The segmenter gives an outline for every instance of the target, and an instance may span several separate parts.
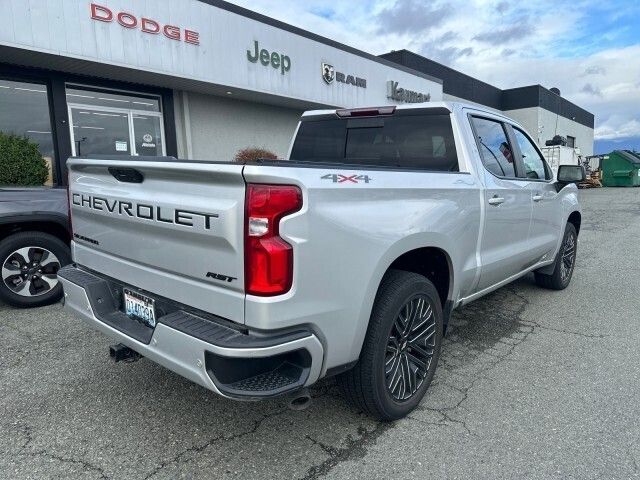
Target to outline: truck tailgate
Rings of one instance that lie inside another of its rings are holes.
[[[244,285],[243,226],[245,185],[242,174],[243,165],[225,163],[180,161],[165,159],[85,159],[73,158],[68,161],[70,198],[74,238],[73,257],[78,264],[149,292],[240,323],[244,323]]]

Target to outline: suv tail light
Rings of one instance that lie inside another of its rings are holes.
[[[248,184],[246,196],[245,229],[245,289],[248,294],[260,296],[273,296],[285,293],[291,288],[293,277],[293,251],[292,246],[279,236],[279,227],[280,221],[283,217],[299,210],[302,206],[302,193],[298,186],[284,185]]]

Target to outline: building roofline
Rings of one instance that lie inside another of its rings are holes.
[[[380,55],[383,58],[401,64],[410,68],[434,75],[443,79],[443,93],[494,108],[500,110],[501,108],[501,97],[502,91],[498,88],[464,73],[457,71],[452,68],[420,55],[406,49],[400,49]]]
[[[502,90],[502,110],[512,110],[522,108],[540,107],[566,118],[591,128],[594,128],[595,117],[592,113],[577,105],[565,98],[551,91],[542,85],[532,85]]]
[[[399,64],[344,44],[275,19],[223,0],[196,0],[200,2],[265,24],[294,34],[344,51],[392,68],[423,78],[442,85],[444,80],[428,74]]]
[[[563,97],[538,84],[502,90],[494,86],[408,50],[403,49],[381,55],[382,57],[420,71],[428,71],[439,76],[443,79],[443,93],[451,95],[500,110],[505,111],[523,108],[538,107],[543,108],[588,127],[594,128],[594,115]]]

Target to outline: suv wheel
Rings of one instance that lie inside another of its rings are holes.
[[[577,233],[574,225],[567,222],[562,244],[557,254],[554,266],[554,270],[552,274],[544,274],[537,272],[534,273],[536,282],[539,286],[550,289],[559,290],[565,289],[570,283],[574,269],[577,253]]]
[[[9,304],[18,307],[36,307],[50,304],[60,299],[62,295],[62,287],[57,278],[57,272],[63,266],[71,262],[69,247],[63,242],[50,234],[34,231],[14,234],[6,238],[0,242],[0,266],[1,270],[0,293],[0,298]]]
[[[443,316],[439,296],[433,284],[423,276],[409,272],[393,270],[385,275],[375,301],[368,330],[359,360],[354,368],[337,377],[347,399],[353,404],[378,419],[387,421],[399,419],[407,415],[420,403],[433,377],[441,348],[443,327]]]

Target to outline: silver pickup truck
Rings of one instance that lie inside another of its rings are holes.
[[[67,308],[120,343],[110,350],[115,359],[144,356],[227,398],[255,399],[285,394],[304,396],[307,387],[324,377],[335,375],[348,400],[381,420],[404,417],[420,402],[434,375],[445,329],[452,310],[533,271],[540,286],[561,290],[569,284],[574,267],[581,216],[576,183],[585,177],[583,167],[561,167],[555,180],[539,149],[519,124],[493,111],[453,102],[304,113],[290,148],[290,159],[239,163],[177,160],[173,158],[73,158],[68,161],[74,264],[59,270]]]

